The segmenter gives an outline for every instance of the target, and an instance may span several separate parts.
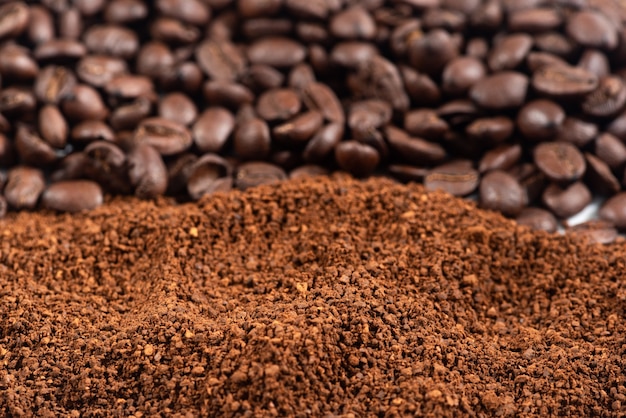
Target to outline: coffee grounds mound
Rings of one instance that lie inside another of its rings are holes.
[[[360,182],[341,176],[294,181],[208,197],[195,204],[173,205],[165,199],[150,202],[118,197],[97,210],[72,216],[47,213],[13,213],[0,223],[0,416],[294,416],[393,417],[400,416],[619,416],[626,411],[625,247],[623,242],[606,246],[589,244],[580,238],[530,231],[496,214],[477,209],[474,204],[438,192],[426,193],[420,185],[403,186],[381,178]]]

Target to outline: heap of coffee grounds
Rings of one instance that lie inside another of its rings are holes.
[[[598,246],[574,235],[559,236],[532,231],[498,215],[477,209],[475,204],[438,192],[426,193],[420,185],[403,186],[379,178],[361,182],[338,176],[294,181],[209,197],[186,205],[118,198],[94,211],[73,216],[46,213],[10,214],[2,223],[0,255],[0,414],[4,416],[346,416],[618,416],[626,412],[625,243]]]

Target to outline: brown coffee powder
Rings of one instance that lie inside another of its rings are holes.
[[[121,197],[94,211],[73,216],[44,213],[10,214],[0,225],[0,415],[5,416],[328,416],[620,416],[626,409],[626,329],[625,325],[626,249],[623,242],[606,246],[588,244],[575,237],[531,232],[498,215],[477,210],[473,204],[438,192],[425,194],[420,185],[402,186],[387,180],[356,181],[343,177],[290,182],[206,198],[198,203],[175,206],[166,201],[148,202]]]

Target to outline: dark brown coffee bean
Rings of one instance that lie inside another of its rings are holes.
[[[586,10],[573,13],[568,19],[566,26],[566,31],[569,37],[573,39],[582,46],[599,48],[611,50],[617,47],[618,43],[618,36],[616,28],[603,14],[598,11],[592,10]]]
[[[196,63],[192,62],[182,62],[167,70],[159,76],[160,83],[163,89],[171,91],[178,90],[186,92],[190,94],[196,94],[201,88],[204,78],[202,71]]]
[[[360,66],[356,74],[353,74],[348,77],[348,86],[357,97],[365,99],[372,98],[384,100],[390,103],[395,110],[402,111],[406,111],[409,106],[409,99],[403,87],[402,79],[396,66],[388,60],[380,56],[376,56]]]
[[[565,112],[562,107],[552,101],[544,99],[538,99],[528,103],[521,108],[517,116],[517,126],[519,130],[526,139],[537,141],[543,141],[553,139],[559,132],[566,118]]]
[[[189,148],[192,144],[192,139],[190,131],[184,125],[159,117],[154,117],[143,120],[136,129],[134,135],[134,140],[136,144],[144,143],[152,146],[162,155],[174,155],[182,152]]]
[[[183,194],[187,194],[187,182],[194,164],[198,159],[197,155],[190,153],[184,153],[177,156],[166,164],[168,173],[168,187],[166,193],[172,196],[179,196]]]
[[[93,88],[89,86],[80,84],[74,87],[71,94],[62,102],[62,109],[65,116],[74,121],[91,120],[103,120],[108,116],[109,111],[103,102],[99,93]]]
[[[140,122],[151,114],[152,110],[152,101],[149,99],[144,97],[140,97],[132,102],[115,108],[109,119],[112,128],[117,131],[124,130],[134,130]]]
[[[317,82],[307,85],[306,88],[301,92],[302,99],[308,109],[320,111],[327,121],[342,124],[345,122],[345,113],[339,99],[334,92],[328,85],[322,83]]]
[[[277,165],[287,172],[297,167],[302,165],[304,163],[302,159],[301,154],[298,150],[280,149],[272,152],[269,157],[269,161],[274,164]]]
[[[37,134],[33,129],[24,125],[19,125],[16,131],[14,145],[21,162],[24,164],[35,166],[43,166],[48,165],[54,162],[58,159],[56,152],[51,146],[40,137]]]
[[[301,110],[301,101],[299,96],[295,90],[283,88],[270,90],[262,94],[257,101],[256,111],[259,116],[267,121],[279,121],[288,119],[296,115]]]
[[[526,97],[528,85],[528,77],[521,73],[509,71],[504,71],[484,78],[473,85],[469,92],[469,96],[475,103],[484,108],[498,110],[518,107],[522,105]]]
[[[489,50],[489,45],[486,39],[481,37],[473,38],[467,40],[465,50],[465,56],[475,58],[481,60],[485,60],[488,54]]]
[[[87,29],[84,35],[84,41],[86,46],[91,53],[98,55],[107,55],[125,59],[129,59],[135,56],[139,48],[139,40],[137,34],[131,30],[117,25],[94,25]]]
[[[263,119],[254,117],[239,123],[235,130],[234,137],[234,150],[236,155],[241,158],[246,160],[259,159],[263,159],[268,156],[271,148],[271,139],[269,127]]]
[[[51,105],[46,105],[40,109],[38,116],[38,130],[44,140],[53,147],[61,149],[64,148],[67,142],[68,130],[69,130],[68,125],[58,107]]]
[[[249,40],[267,37],[286,37],[290,36],[294,28],[294,22],[288,19],[272,18],[255,18],[244,21],[241,31],[244,36]],[[232,39],[232,35],[228,38],[228,39]]]
[[[19,209],[34,209],[41,194],[45,188],[45,181],[43,172],[38,169],[25,166],[18,166],[9,170],[7,177],[7,182],[4,189],[4,196],[7,202],[12,208]]]
[[[74,213],[87,210],[92,210],[102,205],[104,200],[102,189],[96,182],[85,180],[69,180],[54,183],[49,185],[41,195],[41,204],[44,208],[61,212],[67,212]]]
[[[35,45],[49,41],[55,37],[55,27],[53,17],[49,10],[47,8],[37,5],[31,5],[29,8],[29,18],[28,25],[26,32],[29,40]]]
[[[446,121],[439,117],[436,111],[429,109],[418,109],[409,111],[405,114],[404,123],[405,130],[412,135],[424,138],[430,140],[438,140],[450,129],[448,124]]]
[[[269,16],[277,13],[281,7],[283,0],[268,0],[264,1],[252,0],[240,0],[237,2],[238,12],[245,18],[250,18],[262,16]]]
[[[237,109],[243,105],[252,103],[254,99],[254,94],[245,86],[241,84],[219,81],[208,81],[203,86],[202,91],[204,97],[210,105],[221,106],[233,109]]]
[[[246,64],[245,57],[234,44],[226,41],[218,41],[207,40],[200,45],[196,50],[196,58],[201,68],[211,79],[215,80],[234,81],[244,72]]]
[[[603,203],[598,213],[598,215],[601,219],[609,222],[619,229],[624,231],[626,228],[626,192],[622,192],[612,197]]]
[[[139,74],[154,78],[159,78],[175,65],[175,59],[173,54],[169,47],[165,43],[157,41],[152,41],[142,45],[142,46],[138,53],[136,61],[136,70]],[[98,70],[97,66],[94,70]]]
[[[520,225],[529,227],[534,230],[541,230],[552,233],[557,231],[558,225],[556,218],[548,211],[540,208],[530,207],[522,210],[516,218],[517,223]]]
[[[616,76],[611,75],[600,79],[598,86],[595,90],[587,95],[581,105],[583,112],[589,116],[598,117],[609,117],[614,116],[620,112],[626,104],[626,86],[621,78]]]
[[[0,165],[5,166],[10,166],[14,165],[16,161],[16,157],[15,152],[13,141],[9,139],[6,135],[0,133]]]
[[[287,177],[286,173],[279,167],[275,165],[262,162],[250,162],[239,165],[237,169],[235,177],[235,186],[240,190],[246,190],[252,187],[275,183],[286,179]]]
[[[402,164],[392,164],[387,167],[390,174],[397,179],[403,182],[423,182],[424,178],[428,174],[430,170],[426,168],[418,167]]]
[[[128,72],[126,62],[122,59],[98,55],[90,55],[82,58],[76,66],[76,74],[82,81],[94,87],[103,87],[114,78]]]
[[[84,151],[86,162],[83,168],[83,172],[86,177],[99,183],[105,189],[114,193],[130,194],[131,190],[130,184],[127,173],[126,160],[126,156],[122,150],[114,144],[108,141],[96,141],[89,144]]]
[[[514,129],[514,123],[510,118],[502,116],[495,116],[497,117],[481,118],[475,120],[467,126],[465,132],[471,138],[487,144],[497,144],[505,141],[512,136]]]
[[[527,56],[526,65],[531,72],[533,73],[543,67],[548,66],[569,66],[568,62],[550,53],[542,52],[531,52]]]
[[[378,48],[374,45],[368,42],[352,41],[344,41],[336,44],[332,50],[330,55],[330,59],[333,64],[352,69],[356,69],[365,64],[379,53]]]
[[[323,117],[320,112],[316,110],[312,110],[301,114],[286,122],[275,127],[272,131],[275,138],[282,141],[290,144],[295,143],[302,143],[306,142],[319,131],[323,123]]]
[[[312,162],[321,162],[329,156],[335,147],[341,140],[344,134],[344,129],[343,124],[335,123],[329,123],[320,129],[311,139],[307,144],[303,152],[303,157],[305,161]]]
[[[531,204],[537,200],[547,185],[547,178],[533,163],[523,163],[513,167],[506,171],[514,176],[526,191],[527,199],[527,203]]]
[[[562,187],[554,183],[548,186],[543,193],[542,198],[543,203],[559,218],[568,218],[575,215],[581,211],[591,202],[592,198],[591,193],[587,187],[581,182],[576,182],[568,186]]]
[[[29,7],[23,2],[9,2],[0,6],[0,38],[13,38],[22,34],[27,27],[29,19]]]
[[[386,101],[372,99],[355,102],[350,105],[348,120],[348,125],[356,139],[360,139],[360,133],[365,133],[382,127],[391,121],[392,113],[391,106]]]
[[[204,196],[220,191],[229,191],[233,187],[232,166],[225,159],[215,154],[205,154],[191,165],[188,176],[186,188],[189,195],[193,200],[197,200]]]
[[[199,150],[206,153],[215,153],[221,150],[234,130],[235,124],[235,119],[232,113],[225,108],[217,107],[212,107],[205,110],[199,117],[193,126],[192,131],[193,140]]]
[[[154,85],[151,79],[145,76],[126,74],[121,74],[113,78],[104,85],[104,90],[112,101],[126,101],[138,98],[139,97],[150,97],[154,95]]]
[[[522,148],[520,144],[512,144],[508,145],[501,145],[487,152],[480,161],[478,169],[480,173],[496,170],[506,170],[518,163],[522,155]]]
[[[469,21],[472,27],[481,31],[493,31],[500,27],[503,21],[503,16],[504,14],[501,1],[495,0],[488,0],[483,3],[472,11]]]
[[[69,154],[60,161],[56,166],[55,170],[51,173],[49,178],[51,182],[56,182],[66,180],[76,180],[84,177],[84,167],[89,162],[84,152],[78,152],[74,152]]]
[[[534,161],[538,168],[550,179],[557,182],[571,182],[580,179],[584,173],[586,167],[584,158],[582,154],[576,147],[569,143],[561,142],[546,142],[538,145],[533,152]]]
[[[309,43],[320,43],[324,44],[328,42],[330,37],[329,33],[327,29],[324,25],[320,24],[313,23],[307,22],[301,22],[296,25],[295,29],[297,36],[302,42]]]
[[[331,9],[330,4],[325,0],[285,0],[285,6],[290,13],[300,18],[307,19],[315,19],[322,20],[326,19]]]
[[[472,168],[472,162],[465,160],[457,160],[439,166],[433,169],[424,179],[424,185],[427,190],[442,190],[455,196],[466,196],[475,191],[479,183],[479,174],[476,170]]]
[[[608,244],[613,243],[618,236],[618,232],[612,223],[602,220],[590,220],[573,226],[569,226],[565,231],[566,234],[578,237],[586,240],[591,243],[602,244]]]
[[[614,194],[620,190],[620,183],[611,171],[610,168],[604,161],[589,153],[585,153],[585,157],[587,168],[585,175],[585,181],[590,186],[594,193],[599,194]]]
[[[294,169],[289,172],[289,178],[292,179],[308,178],[320,176],[325,176],[329,174],[328,169],[322,166],[317,165],[307,164]]]
[[[454,126],[463,126],[481,115],[481,112],[477,106],[471,100],[465,99],[457,99],[447,102],[436,109],[437,115],[448,122],[449,125]]]
[[[582,68],[591,73],[596,75],[600,79],[609,75],[611,71],[610,65],[609,61],[608,56],[599,50],[595,49],[586,49],[583,53],[578,63],[577,67]]]
[[[260,92],[281,87],[284,83],[285,77],[281,72],[274,68],[266,65],[252,65],[246,69],[244,73],[240,78],[242,83],[252,90]]]
[[[158,151],[151,146],[145,143],[139,143],[128,153],[127,158],[128,175],[131,184],[134,188],[134,194],[138,197],[144,199],[152,198],[164,194],[167,188],[167,181],[168,177],[166,167]]]
[[[106,3],[103,15],[105,21],[114,24],[123,24],[132,23],[146,18],[149,12],[148,7],[143,0],[113,0]]]
[[[425,30],[442,29],[452,32],[460,32],[465,29],[467,19],[465,15],[459,12],[444,9],[434,8],[426,10],[422,17],[422,25]]]
[[[440,145],[434,142],[427,141],[420,138],[410,137],[408,133],[390,125],[385,128],[385,137],[392,149],[398,153],[399,158],[412,164],[421,165],[430,165],[439,163],[444,160],[447,156],[445,149]]]
[[[196,0],[157,0],[155,3],[156,8],[162,15],[183,21],[184,23],[200,26],[205,25],[211,17],[210,10],[202,1]]]
[[[67,8],[59,17],[59,36],[60,38],[77,40],[82,34],[84,25],[83,18],[80,12],[77,8]]]
[[[36,100],[32,91],[17,87],[10,87],[0,90],[0,111],[7,115],[27,115],[34,111],[36,106]]]
[[[374,147],[354,140],[340,142],[335,149],[335,159],[340,168],[357,177],[364,177],[372,173],[376,168],[380,161],[380,157],[379,153]]]
[[[171,120],[183,125],[191,125],[196,120],[198,113],[197,107],[189,97],[181,93],[171,93],[166,95],[159,101],[158,108],[158,113],[160,117]]]
[[[312,68],[309,64],[302,63],[293,67],[289,73],[288,78],[287,85],[301,92],[309,85],[316,82],[316,77]]]
[[[105,5],[107,1],[105,0],[72,0],[73,5],[85,16],[91,16],[95,15],[99,13],[103,10]]]
[[[252,43],[247,50],[247,58],[253,64],[260,64],[267,65],[279,68],[291,67],[303,61],[306,56],[306,49],[300,44],[286,37],[266,37]]]
[[[576,146],[582,148],[595,139],[598,133],[598,128],[596,124],[574,117],[566,117],[557,136],[556,136],[555,140],[561,142],[570,142]]]
[[[76,78],[72,71],[65,67],[55,66],[49,66],[42,69],[35,81],[34,88],[34,92],[38,100],[44,103],[57,104],[62,100],[67,98],[72,95],[76,84]]]
[[[527,34],[513,34],[504,37],[498,41],[490,53],[487,62],[490,70],[494,72],[506,70],[512,70],[519,66],[525,59],[533,44],[533,40],[531,36]]]
[[[115,141],[115,135],[110,126],[101,121],[85,121],[78,124],[73,127],[70,135],[73,142],[76,143],[88,143],[96,141]]]
[[[376,33],[376,25],[374,20],[369,12],[359,5],[355,5],[341,12],[334,15],[329,22],[329,28],[332,35],[341,39],[349,39],[353,40],[360,39],[364,39],[368,40],[373,39]]]
[[[187,25],[180,21],[172,18],[160,17],[153,21],[150,27],[150,34],[154,40],[161,41],[170,44],[191,44],[197,42],[200,38],[200,31],[195,27],[191,25]]]
[[[4,79],[5,78],[20,80],[31,80],[35,78],[39,71],[39,67],[35,60],[31,58],[27,49],[17,45],[11,44],[3,46],[0,50],[0,73]]]
[[[411,66],[419,71],[432,75],[437,75],[442,71],[446,64],[459,55],[459,48],[452,38],[449,33],[441,29],[435,29],[421,36],[417,36],[409,42],[408,51],[408,55]]]
[[[409,67],[405,66],[400,66],[404,87],[410,98],[415,105],[422,106],[436,105],[441,99],[441,93],[436,83],[428,76],[424,74],[421,74]]]
[[[577,46],[575,42],[560,32],[545,32],[534,36],[534,45],[539,51],[549,53],[564,59],[569,59],[573,56],[577,49]]]
[[[610,167],[617,170],[623,167],[626,162],[626,145],[613,135],[606,133],[602,133],[597,138],[595,142],[595,152],[596,156],[606,163]]]
[[[414,38],[423,36],[422,25],[420,19],[408,19],[403,23],[394,27],[390,36],[390,40],[389,41],[392,52],[397,56],[404,56],[407,54],[408,46]]]
[[[533,33],[544,32],[552,30],[557,30],[563,22],[562,14],[555,8],[542,7],[540,8],[530,8],[516,11],[508,16],[508,29],[513,32],[529,32]]]
[[[525,205],[526,194],[522,187],[514,177],[503,171],[495,170],[489,172],[481,179],[479,189],[479,203],[482,208],[492,210],[496,210],[508,216],[515,216],[520,213]]]
[[[590,93],[596,89],[598,85],[598,80],[595,75],[581,68],[570,67],[559,65],[548,65],[540,68],[533,73],[532,82],[534,89],[543,94],[553,97],[581,96]]]
[[[473,85],[486,76],[486,69],[483,63],[478,59],[471,57],[457,57],[448,62],[443,71],[442,78],[442,87],[445,92],[452,95],[464,95]]]

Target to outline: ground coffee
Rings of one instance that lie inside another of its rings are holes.
[[[529,231],[498,215],[476,209],[475,204],[438,192],[426,194],[420,185],[403,186],[381,179],[359,182],[343,177],[298,180],[203,198],[199,203],[176,206],[165,200],[146,201],[120,197],[91,212],[72,215],[11,213],[1,222],[0,269],[0,415],[7,416],[313,416],[621,416],[626,412],[625,351],[626,248],[623,241],[605,246],[586,243],[584,233],[561,236]]]

